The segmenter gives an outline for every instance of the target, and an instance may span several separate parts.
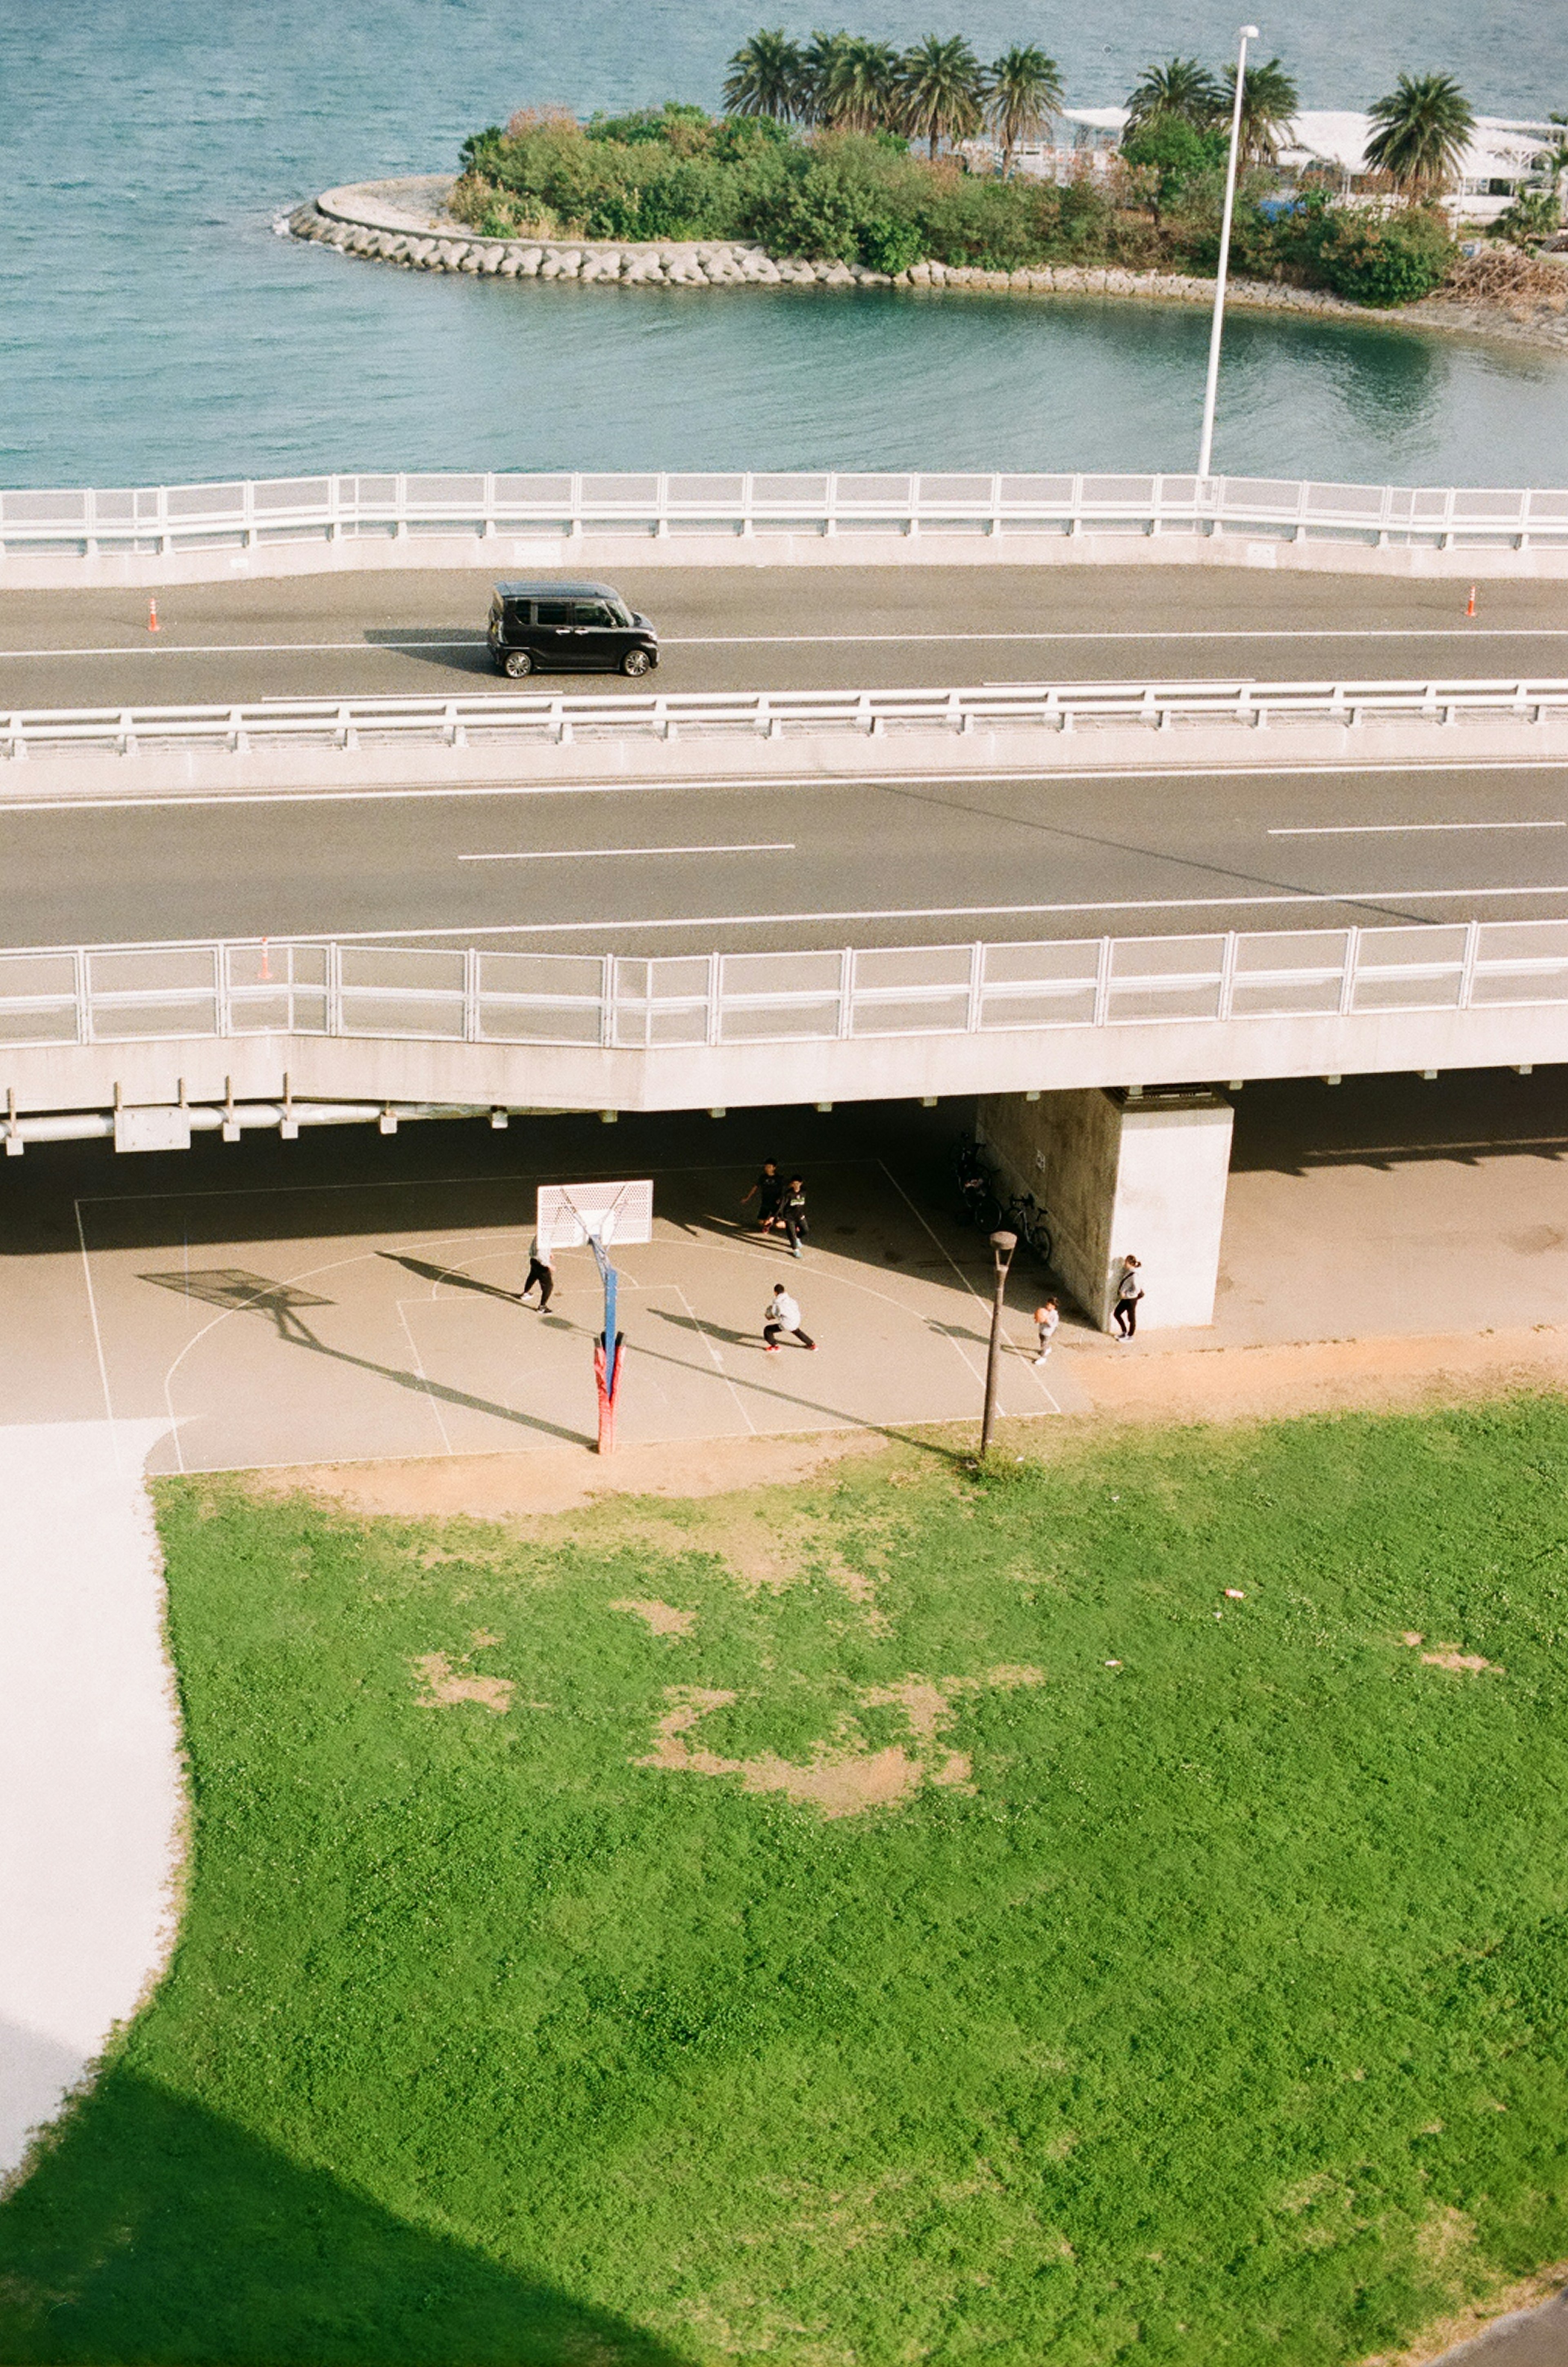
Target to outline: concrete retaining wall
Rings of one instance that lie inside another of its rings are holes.
[[[1043,1209],[1054,1236],[1053,1266],[1077,1302],[1102,1330],[1110,1329],[1115,1282],[1122,1255],[1137,1255],[1147,1297],[1139,1319],[1149,1330],[1206,1325],[1213,1321],[1233,1122],[1230,1104],[1209,1093],[1128,1096],[1119,1092],[1070,1090],[1029,1096],[989,1096],[980,1102],[976,1129],[998,1154],[1013,1189],[1032,1192]]]

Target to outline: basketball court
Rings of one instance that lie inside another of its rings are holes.
[[[170,1427],[147,1465],[154,1473],[592,1445],[598,1415],[593,1352],[604,1323],[604,1291],[591,1243],[556,1249],[556,1287],[547,1313],[520,1303],[539,1184],[580,1180],[558,1173],[106,1195],[77,1202],[84,1274],[106,1410],[115,1419],[164,1415]],[[625,1358],[616,1407],[616,1442],[627,1444],[977,1419],[981,1402],[990,1291],[988,1247],[919,1207],[875,1158],[812,1162],[812,1237],[800,1260],[748,1224],[739,1206],[755,1165],[680,1166],[654,1172],[651,1239],[613,1242]],[[1029,1313],[1041,1278],[1020,1271],[1011,1290],[1000,1405],[1006,1413],[1043,1415],[1083,1407],[1062,1356],[1035,1371]],[[779,1280],[799,1302],[815,1353],[788,1340],[777,1355],[763,1353],[763,1308]]]

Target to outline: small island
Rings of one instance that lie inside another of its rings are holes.
[[[964,41],[930,40],[904,56],[849,36],[818,37],[803,51],[776,34],[756,34],[733,58],[723,116],[676,102],[616,118],[525,109],[466,141],[457,175],[332,190],[288,218],[295,234],[411,267],[626,286],[809,286],[1211,299],[1219,249],[1219,213],[1234,88],[1180,58],[1146,71],[1115,137],[1074,151],[1040,145],[1064,102],[1056,65],[1038,49],[1014,48],[983,69]],[[1461,95],[1441,75],[1410,79],[1373,110],[1371,191],[1280,172],[1279,153],[1299,107],[1295,86],[1277,59],[1252,69],[1243,88],[1240,182],[1231,250],[1235,301],[1270,309],[1404,317],[1568,344],[1568,258],[1538,252],[1560,221],[1554,185],[1519,197],[1488,239],[1461,247],[1441,198],[1474,123]]]

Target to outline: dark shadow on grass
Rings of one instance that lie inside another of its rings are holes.
[[[464,2243],[410,2225],[323,2171],[302,2167],[206,2110],[118,2067],[69,2116],[30,2176],[0,2209],[0,2324],[6,2367],[80,2361],[82,2367],[684,2367],[680,2356],[652,2336],[521,2271],[500,2266]]]

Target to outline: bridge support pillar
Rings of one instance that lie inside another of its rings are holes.
[[[1145,1297],[1139,1309],[1141,1330],[1206,1325],[1213,1322],[1234,1116],[1230,1103],[1203,1088],[1156,1090],[1088,1088],[1043,1093],[1037,1100],[1020,1094],[985,1096],[978,1104],[977,1131],[996,1156],[1010,1189],[1032,1192],[1054,1234],[1054,1266],[1069,1292],[1100,1328],[1110,1330],[1115,1282],[1124,1254],[1139,1257]]]

